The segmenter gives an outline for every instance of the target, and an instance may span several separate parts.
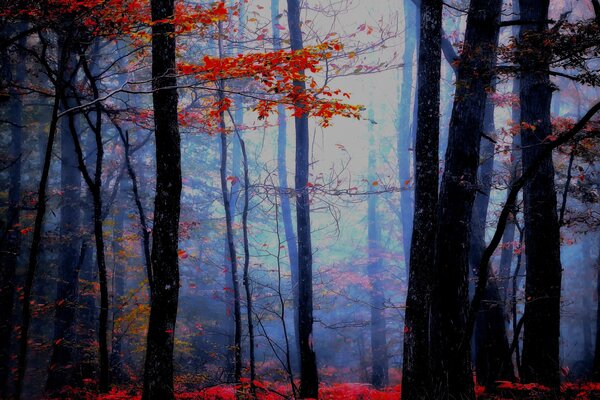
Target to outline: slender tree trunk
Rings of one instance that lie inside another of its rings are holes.
[[[0,305],[0,397],[8,397],[8,378],[10,374],[11,340],[13,329],[13,316],[15,295],[15,277],[21,245],[19,226],[20,222],[21,194],[21,168],[23,133],[23,103],[20,93],[9,87],[10,100],[8,106],[10,118],[11,116],[9,159],[11,163],[9,175],[8,204],[5,217],[6,225],[0,248]],[[16,85],[23,84],[25,77],[25,69],[18,66],[14,75]],[[8,54],[2,54],[5,69],[10,67]],[[20,45],[24,45],[25,39],[22,39]]]
[[[312,258],[310,211],[310,194],[308,189],[309,163],[309,145],[308,114],[295,117],[296,145],[296,171],[295,180],[298,244],[298,290],[299,300],[298,309],[300,360],[300,398],[318,398],[318,387],[319,383],[316,356],[313,347],[313,317]],[[291,50],[296,51],[303,49],[303,40],[300,19],[300,0],[287,0],[288,8],[288,24],[290,32]],[[301,93],[306,87],[304,81],[294,81],[294,85]],[[297,103],[295,107],[302,108],[303,104]]]
[[[221,136],[221,165],[220,172],[222,193],[226,218],[226,252],[230,268],[233,296],[233,312],[235,328],[233,348],[234,358],[234,382],[240,382],[242,372],[241,347],[241,320],[240,295],[237,260],[237,253],[235,247],[230,204],[230,192],[227,186],[227,136],[224,132],[220,134]],[[221,129],[225,129],[224,117],[222,114],[221,119]]]
[[[559,365],[560,307],[561,283],[560,241],[559,228],[557,217],[557,204],[552,157],[548,156],[532,179],[527,184],[524,189],[525,247],[527,267],[526,290],[526,297],[522,365],[524,382],[535,382],[556,388],[560,385]],[[521,61],[523,71],[520,76],[521,134],[523,149],[523,170],[529,168],[545,147],[546,139],[551,133],[550,109],[553,89],[547,72],[549,67],[547,58],[541,55],[533,57],[525,56]],[[520,18],[526,21],[547,21],[549,1],[520,0]],[[532,34],[543,32],[547,26],[545,22],[535,24],[523,25],[521,29],[520,41]],[[536,126],[534,131],[527,126]]]
[[[249,180],[248,161],[245,144],[238,131],[238,138],[240,145],[242,155],[244,176],[244,199],[242,219],[244,254],[243,284],[245,289],[249,345],[250,389],[251,397],[256,399],[256,388],[255,383],[256,379],[255,356],[255,342],[253,318],[253,303],[249,272],[250,258],[249,248],[248,229],[249,195]]]
[[[420,19],[420,35],[418,57],[418,82],[415,153],[415,182],[414,221],[410,253],[410,268],[405,317],[402,388],[404,400],[420,400],[431,395],[429,360],[429,324],[430,300],[434,252],[431,246],[435,241],[435,234],[437,227],[438,163],[441,53],[442,2],[438,0],[425,0],[421,2]]]
[[[176,43],[173,24],[167,22],[174,12],[174,0],[151,0],[152,21],[162,21],[152,26],[152,77],[157,175],[151,260],[153,278],[144,377],[143,400],[161,399],[168,400],[174,398],[173,385],[173,354],[179,287],[178,241],[181,191],[182,187],[180,137],[178,123],[178,99],[176,73]]]
[[[78,294],[78,277],[77,264],[79,259],[81,243],[80,236],[80,210],[81,174],[72,135],[78,135],[80,132],[70,132],[71,127],[68,118],[63,118],[61,125],[60,139],[61,147],[61,189],[63,193],[60,214],[60,228],[61,250],[59,258],[59,265],[56,300],[56,310],[54,322],[54,332],[52,342],[52,354],[50,360],[46,389],[49,394],[57,394],[65,385],[77,385],[77,378],[75,373],[73,352],[76,346],[75,322]],[[69,82],[76,64],[75,54],[70,54],[67,69],[63,75],[63,82]],[[67,105],[63,105],[63,110],[74,106],[74,93],[69,88],[66,92],[68,98]],[[73,126],[76,130],[78,125],[74,122]]]
[[[219,122],[221,145],[220,179],[226,224],[226,237],[227,249],[226,253],[228,257],[230,265],[231,278],[233,286],[234,316],[234,322],[235,326],[233,350],[234,354],[234,381],[239,384],[242,374],[242,361],[241,348],[242,332],[241,309],[241,298],[239,286],[237,255],[234,239],[233,224],[233,207],[231,203],[233,191],[228,189],[227,178],[227,164],[228,160],[227,137],[225,118],[225,112],[221,111],[219,118]],[[218,26],[219,34],[218,44],[219,50],[219,57],[223,57],[222,29],[222,25],[220,22]],[[220,80],[218,97],[221,102],[224,98],[224,82]]]
[[[95,121],[87,119],[93,136],[96,154],[95,160],[94,177],[90,175],[86,166],[85,158],[78,134],[73,113],[68,114],[71,137],[77,155],[79,168],[90,191],[93,204],[93,211],[92,218],[96,250],[96,256],[100,294],[100,307],[98,329],[99,375],[99,389],[102,394],[108,392],[109,386],[109,364],[107,332],[108,328],[108,311],[109,307],[107,273],[105,255],[105,246],[103,234],[103,222],[104,214],[102,194],[102,178],[104,151],[102,137],[102,108],[98,102],[95,107]],[[96,81],[95,75],[89,66],[85,53],[80,53],[82,67],[92,90],[94,99],[99,99],[99,92]],[[63,103],[65,108],[69,107],[68,97],[63,96]]]
[[[299,308],[298,254],[297,238],[294,230],[287,173],[287,158],[286,154],[287,142],[287,123],[285,106],[279,103],[277,107],[278,119],[277,158],[277,170],[280,190],[281,212],[290,271],[291,275],[291,279],[293,302],[294,339],[296,354],[300,355],[299,340],[299,316],[298,312]],[[277,26],[279,22],[279,0],[272,0],[271,5],[271,9],[273,40],[274,50],[281,50],[281,43],[280,32]]]
[[[495,64],[502,1],[474,0],[470,4],[463,47],[457,73],[455,97],[449,131],[444,173],[439,196],[438,226],[435,250],[435,278],[432,300],[432,327],[431,338],[433,386],[436,399],[475,399],[471,364],[470,341],[465,343],[464,338],[467,334],[467,320],[469,296],[468,281],[469,269],[470,226],[477,185],[477,173],[479,162],[479,149],[484,120],[485,106]]]
[[[368,239],[368,274],[371,285],[370,297],[371,301],[370,307],[371,319],[370,323],[371,335],[371,384],[376,388],[384,388],[388,382],[388,364],[385,310],[385,299],[383,291],[383,265],[381,255],[381,236],[377,210],[377,195],[371,195],[368,199],[367,231]],[[376,151],[372,129],[370,124],[370,148],[368,162],[368,169],[369,173],[368,184],[371,188],[371,183],[377,179],[376,166]],[[371,113],[370,120],[374,119]]]

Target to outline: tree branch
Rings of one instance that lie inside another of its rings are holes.
[[[467,322],[464,338],[462,345],[468,345],[472,336],[475,320],[481,304],[487,284],[489,275],[489,263],[492,256],[502,238],[507,222],[509,216],[515,205],[517,198],[519,192],[530,179],[536,174],[538,169],[547,157],[551,156],[553,150],[573,139],[600,110],[600,101],[590,108],[586,114],[567,132],[559,137],[553,142],[549,142],[529,168],[514,182],[508,194],[506,202],[502,208],[495,232],[491,241],[484,251],[478,267],[478,280],[474,296],[471,302]],[[595,137],[600,132],[594,132]]]

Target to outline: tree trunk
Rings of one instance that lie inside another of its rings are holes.
[[[256,399],[256,388],[255,383],[256,379],[255,358],[255,343],[253,317],[253,304],[249,273],[250,257],[249,249],[248,228],[249,196],[249,180],[248,161],[245,144],[238,131],[238,138],[240,145],[243,160],[244,182],[244,200],[242,218],[243,239],[244,253],[243,283],[245,290],[246,298],[247,320],[249,347],[250,386],[251,397]]]
[[[234,381],[239,384],[242,374],[242,363],[241,348],[242,332],[241,309],[241,298],[239,286],[237,255],[234,239],[233,224],[233,206],[231,203],[233,191],[228,189],[227,168],[228,151],[227,146],[227,137],[224,110],[219,113],[219,121],[221,148],[220,179],[226,224],[226,241],[227,245],[226,254],[230,263],[231,275],[231,279],[233,286],[234,314],[234,322],[235,326],[233,350],[234,356]],[[223,57],[222,28],[221,22],[219,24],[219,37],[218,41],[219,53],[219,57]],[[220,80],[218,96],[219,101],[223,101],[224,97],[224,82]]]
[[[437,233],[431,320],[432,324],[431,340],[433,384],[436,399],[475,399],[471,364],[470,341],[465,343],[464,336],[469,334],[466,329],[469,297],[468,283],[469,267],[470,228],[474,201],[477,188],[477,173],[479,162],[479,149],[483,126],[487,92],[490,86],[495,62],[502,0],[473,0],[469,8],[464,43],[458,68],[455,97],[449,131],[444,173],[440,189]]]
[[[522,365],[524,382],[534,382],[556,388],[560,385],[559,366],[560,306],[561,283],[560,238],[557,217],[557,206],[552,157],[548,156],[524,189],[525,247],[527,268],[526,287],[526,298]],[[552,88],[548,73],[548,61],[545,56],[539,55],[534,57],[525,56],[520,60],[523,71],[520,77],[521,130],[523,166],[523,170],[529,168],[548,143],[546,139],[552,132],[550,113]],[[549,1],[520,0],[520,18],[526,21],[547,21]],[[531,34],[542,32],[547,28],[545,22],[535,24],[523,25],[521,29],[520,40]],[[534,131],[528,126],[536,126]]]
[[[164,21],[174,14],[174,0],[151,0],[152,21],[164,20],[152,26],[152,77],[157,175],[151,260],[153,278],[145,366],[143,400],[163,399],[168,400],[174,398],[173,387],[173,363],[174,335],[177,313],[179,285],[178,236],[181,191],[182,187],[180,137],[178,125],[178,99],[176,73],[176,43],[173,24]]]
[[[309,144],[308,115],[304,113],[295,117],[296,145],[296,171],[295,180],[298,244],[298,292],[299,300],[298,309],[300,361],[300,398],[318,398],[318,375],[316,357],[313,347],[313,317],[312,258],[310,211],[310,196],[308,188],[309,164]],[[288,8],[288,24],[290,32],[291,50],[296,51],[303,49],[303,40],[300,19],[300,0],[287,0]],[[294,81],[294,86],[301,92],[305,90],[305,81]],[[302,108],[303,104],[297,103],[295,107]]]
[[[380,229],[377,212],[377,195],[371,195],[368,199],[367,231],[368,237],[368,274],[371,287],[370,296],[371,302],[370,306],[371,320],[371,384],[376,388],[384,388],[388,382],[388,362],[386,332],[385,305],[385,299],[383,291],[383,265],[381,255],[382,250],[380,236]],[[377,179],[376,166],[376,151],[372,129],[370,124],[370,148],[368,162],[369,178],[368,187]],[[372,113],[369,119],[373,120]]]
[[[443,3],[438,0],[425,0],[421,2],[420,19],[420,35],[418,57],[418,83],[415,152],[415,178],[414,221],[410,253],[410,267],[405,316],[402,388],[404,400],[420,400],[431,395],[429,360],[429,321],[432,272],[434,252],[430,245],[435,242],[435,234],[437,225],[439,122],[441,61],[441,36]]]
[[[96,151],[94,177],[90,175],[86,166],[85,157],[78,134],[73,113],[68,113],[68,118],[71,136],[78,161],[79,168],[91,194],[93,205],[92,219],[94,232],[98,278],[100,293],[100,306],[98,330],[99,376],[99,389],[102,394],[108,392],[109,386],[109,365],[107,332],[108,328],[108,311],[109,307],[107,273],[105,255],[105,246],[103,234],[103,221],[102,178],[104,151],[102,137],[102,108],[99,102],[95,105],[95,122],[88,118],[88,123],[91,131]],[[93,93],[93,99],[100,99],[95,74],[90,68],[85,54],[81,52],[80,57],[82,67]],[[68,97],[64,94],[63,101],[65,108],[69,107]]]

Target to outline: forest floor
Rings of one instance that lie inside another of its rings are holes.
[[[533,399],[555,400],[600,400],[600,383],[567,383],[562,385],[560,393],[556,393],[545,387],[535,384],[517,384],[505,382],[499,384],[497,393],[487,393],[483,387],[476,387],[477,398],[483,400]],[[320,400],[399,400],[401,395],[401,389],[399,385],[377,390],[367,384],[351,383],[344,383],[320,387],[319,394]],[[231,385],[221,385],[206,388],[200,391],[182,391],[176,395],[176,400],[236,400],[235,387]],[[63,399],[92,400],[140,400],[142,395],[134,389],[115,389],[108,394],[99,396],[83,389],[72,389],[59,397]],[[257,400],[279,400],[292,398],[291,391],[289,385],[280,385],[257,382]],[[247,382],[241,389],[243,393],[249,393]]]

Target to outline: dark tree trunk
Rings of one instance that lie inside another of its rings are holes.
[[[9,159],[10,165],[8,195],[8,203],[5,218],[6,225],[2,234],[2,239],[0,247],[0,304],[0,397],[8,397],[8,378],[10,374],[11,338],[13,330],[13,317],[15,294],[15,277],[21,245],[19,226],[20,222],[21,192],[21,170],[23,123],[23,104],[19,93],[13,89],[9,89],[10,100],[8,106],[10,118],[11,116]],[[25,69],[18,65],[13,79],[17,85],[22,84],[25,78]],[[2,54],[3,68],[10,68],[8,54]],[[24,45],[24,40],[19,45]]]
[[[108,311],[109,307],[107,273],[105,255],[105,246],[103,234],[103,222],[104,214],[102,194],[102,178],[104,151],[102,137],[102,106],[97,102],[95,108],[95,120],[87,118],[89,126],[91,130],[96,152],[94,174],[92,178],[86,166],[85,157],[78,134],[73,113],[68,113],[69,129],[78,161],[79,168],[91,194],[93,206],[92,218],[96,251],[96,256],[100,297],[100,309],[98,323],[99,390],[102,394],[109,391],[109,364],[107,332],[108,328]],[[93,93],[93,99],[99,99],[99,93],[95,75],[88,65],[87,57],[82,51],[80,58],[82,67]],[[69,99],[65,93],[62,100],[65,108],[69,108]]]
[[[505,315],[502,300],[496,283],[496,279],[492,276],[487,285],[481,307],[476,320],[475,331],[475,341],[477,346],[476,363],[476,374],[478,384],[485,387],[490,392],[494,391],[498,381],[514,381],[515,378],[505,325]]]
[[[535,382],[556,388],[560,385],[559,366],[560,306],[561,282],[560,239],[557,215],[557,204],[552,157],[548,156],[524,189],[525,247],[527,268],[526,287],[526,298],[522,366],[524,382]],[[548,143],[546,139],[552,133],[550,114],[552,88],[548,73],[548,61],[542,53],[534,56],[525,55],[520,61],[523,71],[520,77],[521,130],[523,170],[529,168]],[[520,19],[527,21],[547,21],[549,1],[520,0]],[[521,40],[529,35],[545,31],[546,22],[522,26],[520,36]],[[527,126],[536,126],[534,131]]]
[[[81,243],[80,236],[80,210],[81,174],[72,135],[78,135],[80,132],[70,132],[69,118],[64,117],[61,122],[60,142],[61,146],[61,189],[63,193],[60,214],[60,234],[61,246],[56,297],[56,310],[54,322],[54,331],[52,343],[52,354],[50,360],[46,389],[49,394],[57,394],[65,385],[73,385],[77,383],[74,365],[74,352],[76,345],[75,322],[78,294],[78,275],[77,264],[79,259]],[[67,83],[75,67],[75,55],[71,54],[63,79]],[[68,104],[63,109],[69,108],[75,105],[73,93],[70,89],[66,91]],[[72,125],[77,129],[77,123]]]
[[[123,132],[121,128],[117,126],[124,148],[124,159],[126,167],[131,183],[131,188],[135,205],[137,210],[140,224],[140,237],[142,238],[141,243],[143,251],[143,258],[149,286],[149,291],[152,292],[152,283],[153,281],[151,263],[150,244],[150,231],[140,193],[137,175],[131,159],[132,151],[128,131]]]
[[[145,364],[143,400],[163,399],[168,400],[174,398],[173,385],[173,361],[174,337],[177,312],[179,287],[178,234],[181,191],[182,187],[180,137],[178,125],[178,99],[176,73],[176,43],[173,24],[166,22],[160,22],[152,26],[152,77],[156,156],[156,189],[151,259],[152,277],[152,288]],[[174,0],[151,0],[152,20],[166,20],[174,14]]]
[[[376,388],[384,388],[388,382],[388,362],[386,332],[385,305],[385,299],[383,291],[383,265],[381,256],[382,252],[380,234],[380,229],[377,212],[377,195],[371,195],[368,199],[367,231],[368,237],[368,274],[371,285],[370,297],[371,301],[370,307],[371,319],[371,384]],[[368,185],[377,179],[376,166],[376,149],[374,143],[373,133],[371,131],[368,165],[369,172]]]
[[[415,24],[418,8],[412,0],[404,0],[405,32],[402,77],[402,84],[400,90],[400,97],[398,113],[397,142],[397,153],[399,173],[401,218],[402,228],[402,245],[406,272],[408,277],[410,265],[410,251],[413,223],[413,201],[411,188],[413,184],[411,173],[411,146],[413,139],[414,128],[416,124],[416,120],[410,121],[412,95],[413,91],[413,61],[418,33],[418,24]]]
[[[431,246],[435,241],[437,221],[439,125],[441,52],[442,2],[438,0],[426,0],[421,2],[420,19],[420,35],[418,57],[418,84],[415,150],[415,180],[414,221],[410,253],[410,268],[405,317],[402,388],[404,400],[420,400],[431,395],[429,360],[429,322],[432,269],[434,258],[434,250]]]
[[[226,247],[225,251],[230,270],[233,295],[233,301],[234,335],[233,351],[234,355],[233,359],[234,367],[234,382],[240,382],[242,371],[241,346],[241,333],[242,329],[241,322],[240,294],[238,274],[237,255],[234,241],[233,224],[230,205],[230,192],[227,185],[227,136],[224,132],[220,134],[221,140],[221,161],[220,176],[224,208],[226,219]],[[224,115],[221,115],[221,129],[225,130]]]
[[[305,113],[295,118],[296,146],[296,166],[295,185],[298,239],[298,310],[300,361],[300,398],[318,398],[318,375],[316,357],[313,347],[313,312],[312,263],[313,259],[311,241],[310,204],[310,196],[308,188],[309,164],[309,144],[308,115]],[[291,50],[296,51],[303,49],[303,40],[300,19],[300,0],[287,0],[288,8],[288,24],[290,32]],[[305,90],[305,81],[294,81],[294,86],[301,91]],[[295,106],[302,108],[302,103]]]
[[[435,250],[435,278],[432,299],[432,314],[431,350],[434,354],[432,370],[435,399],[475,399],[471,363],[470,342],[465,342],[467,319],[469,295],[468,285],[469,269],[470,226],[477,185],[477,173],[479,162],[479,149],[484,120],[487,92],[491,83],[495,61],[502,1],[473,0],[470,6],[467,21],[464,44],[458,69],[455,97],[450,125],[444,172],[439,198],[438,227]]]
[[[299,340],[299,317],[298,312],[299,308],[298,283],[298,250],[293,222],[289,188],[287,176],[287,158],[286,154],[287,142],[287,123],[285,106],[279,103],[277,108],[278,118],[277,159],[277,171],[280,189],[281,215],[284,228],[285,242],[289,263],[291,278],[293,301],[294,340],[296,353],[300,355]],[[271,5],[271,9],[273,40],[274,50],[281,50],[281,45],[280,32],[277,26],[279,13],[279,0],[272,0]]]

